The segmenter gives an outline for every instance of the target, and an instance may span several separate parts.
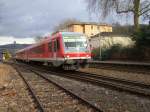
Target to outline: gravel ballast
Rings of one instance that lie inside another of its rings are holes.
[[[150,84],[150,75],[148,74],[134,73],[129,72],[125,72],[114,70],[108,70],[103,68],[103,69],[98,68],[100,69],[94,68],[88,68],[84,69],[80,69],[80,71],[89,73],[93,73],[98,75],[102,75],[112,77],[119,78],[123,79],[136,81],[144,83]]]
[[[27,89],[26,91],[26,86],[24,84],[22,80],[17,73],[11,66],[4,64],[0,64],[0,97],[0,112],[34,112],[35,110],[34,106],[32,102],[32,100],[29,95]]]
[[[88,101],[92,103],[101,109],[105,112],[149,112],[150,108],[150,100],[145,98],[141,98],[141,97],[129,94],[125,92],[121,92],[113,90],[99,86],[93,85],[89,83],[83,82],[78,81],[53,75],[45,74],[48,77],[52,80],[64,87],[70,90],[83,98],[88,100]]]

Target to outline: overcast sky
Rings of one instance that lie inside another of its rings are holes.
[[[32,37],[39,35],[47,34],[48,33],[53,31],[54,26],[58,25],[61,21],[69,18],[73,18],[78,19],[78,20],[87,22],[88,21],[110,23],[114,22],[121,21],[121,23],[130,23],[129,18],[125,19],[125,17],[119,19],[115,17],[117,16],[115,15],[111,16],[104,20],[103,21],[100,17],[99,21],[94,15],[92,17],[89,13],[86,7],[86,3],[84,2],[87,0],[0,0],[0,36],[11,36],[19,38]]]
[[[55,25],[56,25],[61,21],[68,18],[75,18],[82,21],[96,21],[96,19],[92,19],[89,15],[87,10],[86,12],[86,5],[84,2],[84,0],[0,0],[0,35],[3,36],[7,36],[24,37],[40,35],[47,33],[52,31]]]
[[[14,42],[14,41],[18,44],[30,44],[35,43],[35,42],[34,38],[27,37],[25,38],[17,38],[10,36],[1,36],[0,39],[0,45],[11,44],[15,43]]]

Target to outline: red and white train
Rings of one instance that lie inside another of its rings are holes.
[[[87,38],[86,36],[80,33],[70,32],[59,32],[49,37],[48,37],[42,41],[32,45],[17,52],[15,57],[17,61],[18,60],[27,62],[40,63],[45,63],[49,65],[51,65],[55,67],[61,67],[66,70],[73,70],[77,69],[81,67],[85,67],[86,66],[89,59],[91,59],[91,54]]]

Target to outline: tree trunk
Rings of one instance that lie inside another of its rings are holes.
[[[139,30],[139,26],[140,28],[139,23],[139,12],[140,4],[140,0],[134,0],[134,28],[135,32],[138,32]]]

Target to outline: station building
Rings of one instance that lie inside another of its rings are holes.
[[[60,31],[75,32],[83,33],[90,38],[90,37],[95,35],[101,32],[112,32],[112,26],[108,24],[101,24],[93,22],[74,22],[76,23],[72,23],[68,25],[61,29],[60,30]]]

